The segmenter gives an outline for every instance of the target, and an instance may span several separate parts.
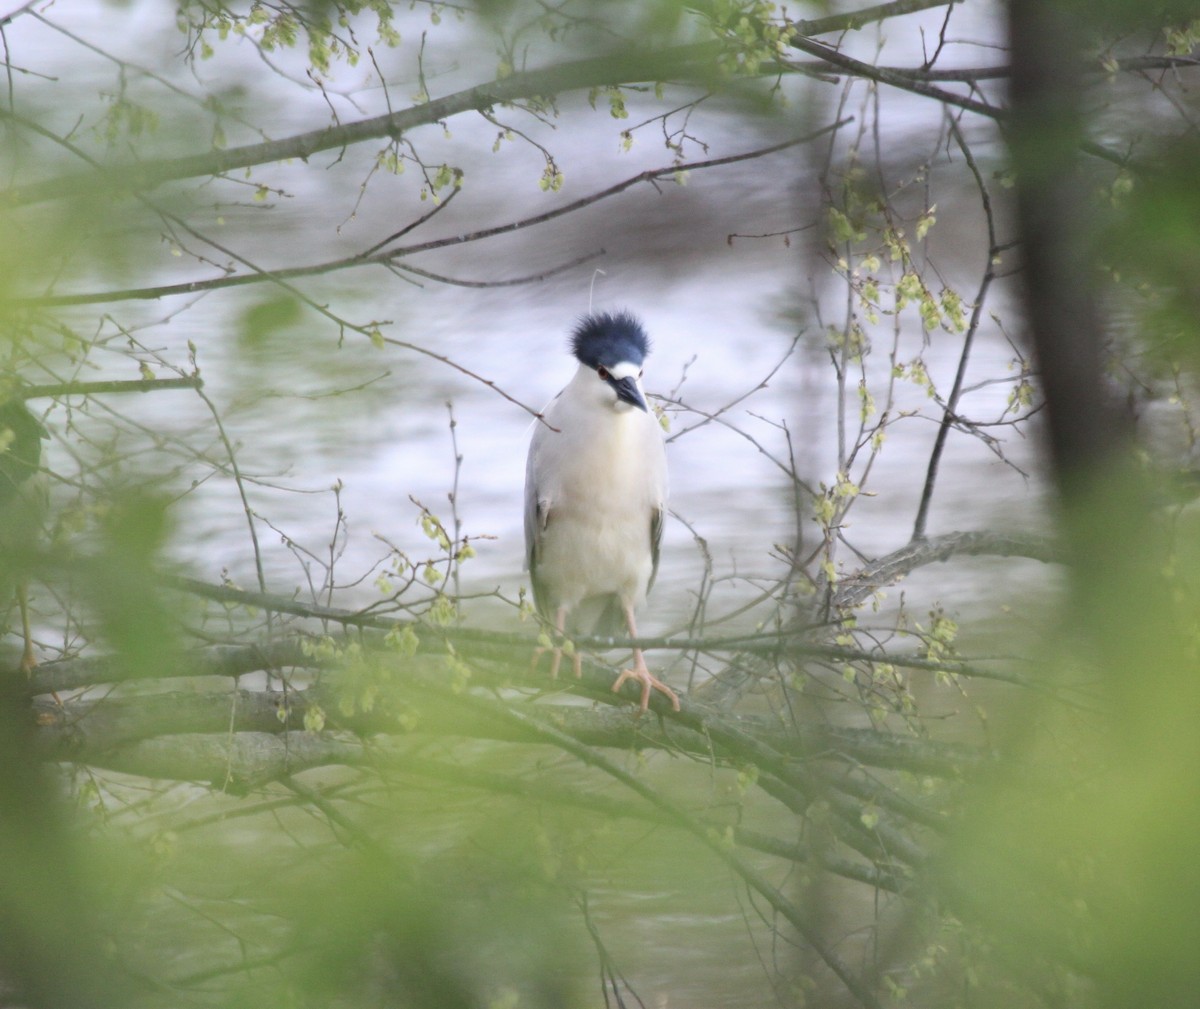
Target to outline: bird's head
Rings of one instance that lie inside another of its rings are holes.
[[[582,319],[573,332],[571,342],[572,352],[582,365],[594,371],[598,379],[616,397],[611,401],[617,409],[637,408],[649,412],[640,381],[644,361],[650,350],[649,340],[640,323],[628,312],[590,314]]]

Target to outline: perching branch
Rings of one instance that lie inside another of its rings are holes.
[[[417,725],[406,725],[389,706],[346,714],[339,711],[337,667],[327,667],[328,683],[280,692],[241,689],[167,692],[149,695],[36,701],[34,710],[40,747],[47,755],[110,767],[107,755],[145,739],[199,733],[285,733],[304,726],[308,713],[321,708],[327,728],[361,736],[446,736],[509,742],[537,742],[537,735],[490,719],[466,718],[456,704],[424,707]],[[845,728],[814,722],[790,733],[765,718],[724,712],[692,703],[691,726],[633,717],[603,685],[591,695],[609,706],[601,708],[536,706],[529,709],[533,717],[547,721],[587,746],[620,751],[632,749],[663,750],[710,760],[715,738],[724,741],[717,755],[731,765],[754,757],[743,741],[752,738],[769,749],[761,751],[794,760],[817,760],[951,778],[990,759],[986,751],[972,746],[940,742],[880,731]],[[420,706],[425,681],[445,677],[437,659],[419,658],[394,668],[404,695]],[[473,679],[484,687],[491,677],[479,666]],[[201,664],[175,674],[208,675]],[[527,678],[528,684],[549,688],[550,681]],[[278,674],[280,666],[259,663],[260,667]],[[206,780],[202,774],[184,775],[182,780]],[[290,668],[317,668],[306,662]],[[75,681],[63,691],[81,686]],[[375,658],[388,661],[383,651]]]

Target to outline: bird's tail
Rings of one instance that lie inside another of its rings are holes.
[[[619,597],[615,594],[591,597],[582,601],[570,614],[570,629],[572,633],[581,636],[614,637],[626,637],[627,633],[622,605]]]

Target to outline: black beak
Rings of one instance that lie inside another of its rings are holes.
[[[616,393],[619,401],[623,401],[648,413],[648,407],[637,385],[635,378],[629,377],[618,379],[610,377],[608,381]]]

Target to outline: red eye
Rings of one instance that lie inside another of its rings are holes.
[[[602,366],[597,367],[597,373],[599,377],[602,381],[607,381],[609,378],[609,373],[607,369]]]

